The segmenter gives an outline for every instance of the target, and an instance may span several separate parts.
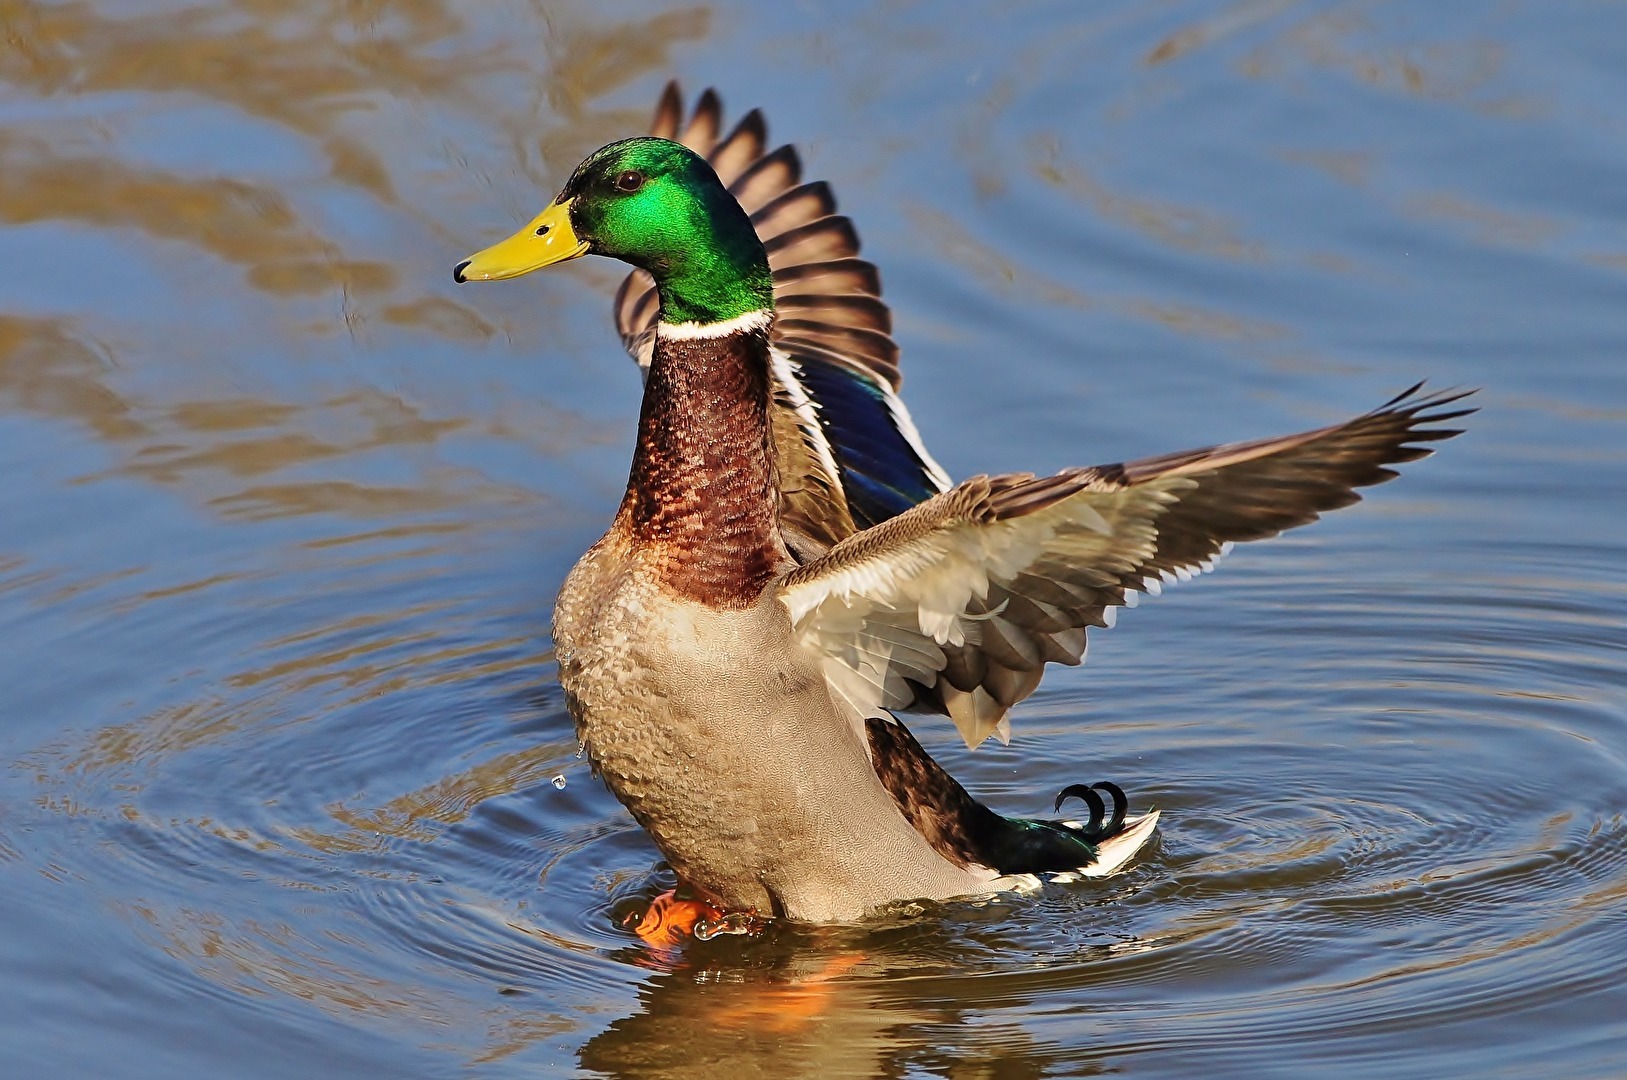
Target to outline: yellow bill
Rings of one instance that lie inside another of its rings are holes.
[[[454,280],[460,283],[473,280],[498,280],[516,277],[546,266],[576,258],[587,253],[589,245],[574,234],[569,215],[571,201],[550,205],[523,228],[510,237],[475,254],[454,268]]]

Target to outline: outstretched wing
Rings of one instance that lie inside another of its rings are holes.
[[[712,89],[703,92],[686,124],[682,98],[675,82],[663,94],[652,123],[651,134],[680,142],[705,157],[751,217],[773,270],[777,318],[771,337],[776,396],[773,424],[781,491],[781,521],[789,546],[801,562],[817,556],[841,539],[887,519],[950,487],[948,478],[925,449],[899,397],[898,353],[876,268],[858,257],[859,241],[849,219],[836,214],[836,200],[825,182],[802,183],[799,155],[788,145],[769,150],[765,120],[755,109],[723,136],[721,103]],[[647,371],[659,307],[653,279],[636,270],[623,283],[614,302],[617,327],[630,354]]]
[[[861,719],[890,708],[948,712],[970,747],[994,733],[1008,739],[1007,710],[1038,687],[1045,663],[1078,664],[1086,651],[1085,627],[1110,625],[1115,608],[1208,566],[1232,542],[1268,537],[1360,499],[1353,489],[1395,477],[1390,465],[1427,456],[1426,444],[1460,433],[1438,425],[1475,410],[1449,408],[1466,393],[1419,396],[1419,384],[1379,408],[1348,422],[1295,435],[1203,449],[1115,465],[1070,469],[1044,479],[1025,474],[973,478],[883,523],[850,537],[786,577],[779,592],[802,644],[820,655],[827,679]]]

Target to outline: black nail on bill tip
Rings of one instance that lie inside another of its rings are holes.
[[[456,283],[465,283],[467,279],[464,275],[466,268],[471,264],[472,260],[464,260],[455,266],[453,272],[453,278]]]

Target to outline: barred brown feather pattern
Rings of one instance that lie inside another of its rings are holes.
[[[778,303],[782,294],[820,295],[833,298],[862,297],[885,314],[878,275],[873,266],[858,259],[859,240],[850,220],[835,213],[835,199],[826,182],[801,183],[801,161],[792,145],[767,150],[766,121],[754,109],[720,142],[721,104],[713,90],[704,92],[688,125],[682,128],[682,99],[675,85],[668,85],[651,125],[652,134],[675,139],[707,159],[750,216],[769,256]],[[877,335],[854,335],[849,320],[826,321],[812,312],[797,325],[775,328],[772,343],[793,352],[802,346],[842,358],[845,365],[897,390],[900,380],[896,346],[890,341],[890,317],[868,320],[864,329],[880,329]],[[614,305],[617,327],[630,354],[643,366],[648,365],[659,305],[652,277],[637,269],[621,282]]]

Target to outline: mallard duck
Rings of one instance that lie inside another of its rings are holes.
[[[1451,437],[1461,394],[1421,395],[1421,383],[1367,414],[1310,432],[1055,473],[977,476],[954,485],[924,447],[898,394],[898,355],[878,277],[825,183],[803,183],[796,151],[770,148],[762,115],[753,110],[724,136],[718,97],[707,90],[687,121],[677,86],[666,88],[649,135],[610,143],[582,161],[553,201],[515,235],[456,264],[455,281],[499,280],[593,253],[635,266],[615,299],[616,326],[646,377],[630,480],[608,532],[575,564],[558,597],[553,626],[561,681],[580,741],[600,775],[710,911],[818,922],[853,920],[899,901],[977,896],[1031,885],[1043,875],[1103,875],[1121,868],[1153,834],[1158,812],[1130,815],[1125,794],[1109,781],[1064,788],[1090,811],[1079,820],[1005,818],[970,796],[915,739],[898,713],[948,714],[969,746],[1010,735],[1008,711],[1036,689],[1047,664],[1079,664],[1089,628],[1111,626],[1116,609],[1208,566],[1234,542],[1268,537],[1359,500],[1353,489],[1394,477],[1388,466],[1428,455],[1427,443]]]

